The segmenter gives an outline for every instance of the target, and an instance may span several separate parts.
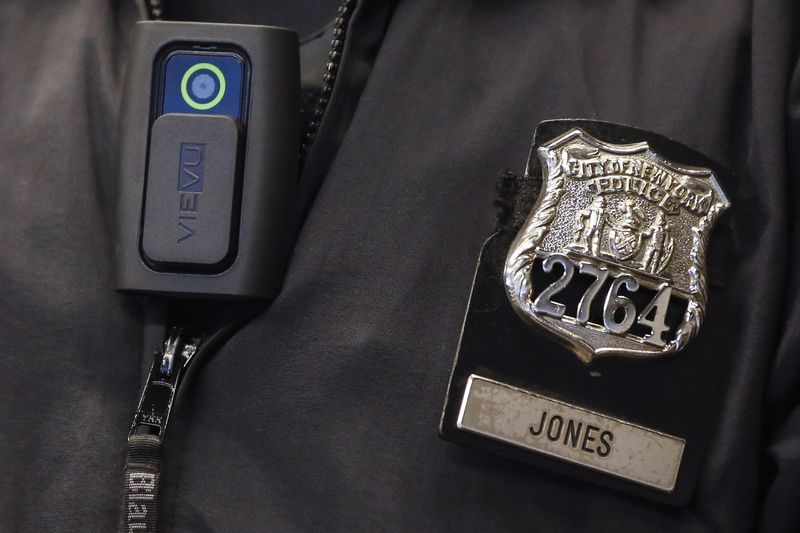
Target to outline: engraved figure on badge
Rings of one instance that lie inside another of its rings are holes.
[[[642,268],[647,272],[653,274],[657,274],[665,268],[671,257],[674,246],[674,242],[669,232],[665,214],[659,210],[653,222],[642,234],[649,239],[646,246],[642,263]]]
[[[645,213],[642,210],[632,199],[628,198],[621,203],[622,214],[618,219],[611,224],[612,228],[609,233],[609,246],[612,253],[615,258],[622,261],[628,260],[635,256],[641,247],[642,239],[642,227],[647,220]]]
[[[572,248],[587,252],[594,256],[598,256],[600,248],[602,237],[606,222],[605,213],[607,205],[605,197],[601,196],[596,196],[587,208],[578,212],[575,219]]]

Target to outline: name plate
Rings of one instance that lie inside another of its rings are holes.
[[[512,445],[610,474],[668,493],[674,491],[685,445],[685,440],[582,408],[472,374],[468,380],[457,421],[457,428]]]

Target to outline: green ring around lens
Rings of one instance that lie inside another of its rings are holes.
[[[216,106],[223,98],[226,88],[226,83],[225,78],[221,70],[216,66],[210,63],[199,63],[190,67],[184,74],[181,83],[181,93],[184,100],[190,107],[199,110],[207,110]],[[188,80],[192,74],[203,69],[211,71],[218,79],[220,86],[217,96],[211,101],[204,103],[200,103],[192,99],[188,92],[187,88]]]

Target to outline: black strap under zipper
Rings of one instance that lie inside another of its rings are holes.
[[[120,529],[124,533],[138,532],[155,533],[158,529],[161,473],[163,469],[161,453],[168,422],[181,384],[192,361],[207,358],[236,331],[264,308],[264,302],[214,303],[195,300],[173,302],[168,312],[166,336],[162,344],[154,353],[152,364],[143,388],[128,438]],[[352,0],[343,0],[335,20],[332,39],[324,76],[311,118],[302,137],[300,151],[300,164],[301,168],[315,140],[335,84],[344,46],[348,23],[356,2]],[[149,17],[153,20],[161,20],[164,12],[164,0],[145,0]]]

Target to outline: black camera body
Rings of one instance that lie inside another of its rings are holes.
[[[261,26],[164,22],[141,22],[136,25],[123,94],[119,162],[119,190],[115,249],[118,290],[168,295],[231,298],[272,298],[279,292],[290,247],[291,222],[298,165],[299,120],[299,52],[297,35],[293,30]]]

